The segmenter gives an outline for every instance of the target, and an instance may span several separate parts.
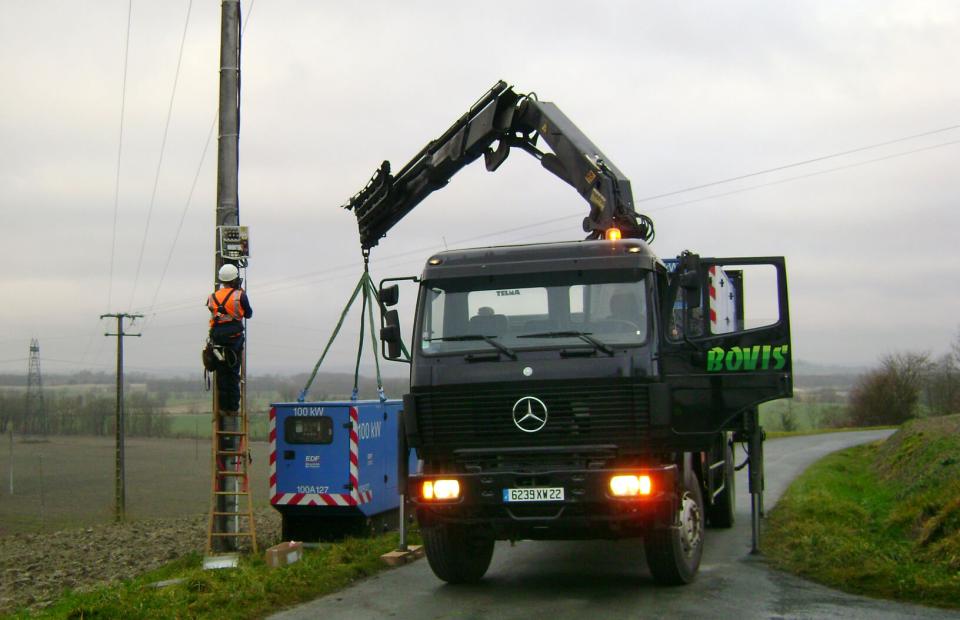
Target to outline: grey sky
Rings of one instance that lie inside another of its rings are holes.
[[[960,123],[960,7],[954,2],[484,2],[348,2],[243,1],[251,19],[243,42],[240,217],[251,228],[253,257],[247,282],[256,315],[250,326],[250,372],[305,371],[312,367],[361,270],[354,217],[337,207],[363,185],[383,158],[401,165],[500,78],[558,104],[631,179],[636,199]],[[0,239],[6,261],[0,327],[0,372],[25,372],[28,338],[39,337],[45,372],[112,369],[114,340],[104,338],[103,312],[138,311],[148,315],[141,339],[128,341],[129,368],[167,372],[197,368],[207,314],[202,305],[211,285],[216,142],[210,144],[191,203],[186,203],[216,107],[220,3],[194,0],[158,188],[136,289],[134,283],[188,2],[133,2],[112,287],[110,273],[127,1],[74,2],[0,0]],[[689,248],[706,255],[786,255],[788,263],[795,356],[800,360],[869,365],[881,354],[905,349],[945,353],[957,330],[958,212],[957,145],[674,207],[679,203],[960,139],[956,131],[637,205],[657,222],[656,252],[667,257]],[[373,253],[374,277],[415,274],[431,252],[445,247],[579,238],[585,202],[519,151],[495,175],[474,164],[397,226]],[[330,368],[351,365],[359,318],[350,318]],[[518,228],[565,216],[569,218],[534,228]]]

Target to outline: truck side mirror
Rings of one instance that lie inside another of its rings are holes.
[[[384,358],[394,360],[401,359],[402,354],[401,347],[401,332],[399,322],[398,310],[389,310],[384,315],[385,326],[380,329],[380,337],[386,348]]]
[[[702,269],[699,255],[693,253],[685,250],[678,258],[679,263],[678,265],[679,281],[682,292],[684,304],[686,308],[690,309],[699,307],[701,303],[701,292],[702,288],[701,275]]]
[[[686,271],[680,275],[680,284],[683,294],[684,303],[687,308],[696,308],[700,306],[701,302],[701,284],[698,271]]]
[[[393,306],[397,304],[399,299],[399,286],[396,284],[392,284],[381,288],[378,295],[380,303],[385,306]]]

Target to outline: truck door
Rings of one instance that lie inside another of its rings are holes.
[[[786,273],[784,257],[742,258],[704,258],[687,254],[666,264],[674,271],[665,281],[661,310],[661,356],[663,376],[671,395],[670,429],[676,434],[708,434],[723,430],[737,430],[743,427],[743,413],[766,401],[792,396],[792,362]]]

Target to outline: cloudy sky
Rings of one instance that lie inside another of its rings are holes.
[[[558,104],[631,179],[638,209],[654,217],[661,257],[689,248],[710,256],[785,255],[788,264],[795,357],[815,363],[868,365],[887,352],[911,350],[944,353],[958,331],[957,253],[960,135],[960,5],[950,1],[696,2],[442,2],[244,0],[240,217],[253,236],[248,288],[256,315],[250,324],[250,373],[310,370],[362,269],[354,219],[338,206],[362,187],[382,159],[398,167],[443,130],[499,78]],[[196,372],[208,314],[202,306],[212,281],[217,136],[208,142],[217,106],[220,3],[213,0],[132,1],[123,98],[129,1],[0,0],[0,242],[5,260],[0,311],[0,372],[25,372],[29,338],[39,338],[44,372],[113,369],[115,340],[102,334],[113,326],[97,317],[108,312],[143,312],[142,338],[127,340],[128,369],[168,373]],[[579,238],[585,202],[519,151],[494,175],[474,163],[394,229],[373,253],[373,277],[416,274],[436,249]],[[330,359],[331,370],[351,366],[358,331],[354,315]],[[861,148],[853,153],[652,200],[645,198]]]

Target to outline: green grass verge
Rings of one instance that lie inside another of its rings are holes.
[[[774,565],[827,585],[858,594],[960,609],[960,432],[960,416],[911,422],[885,442],[855,447],[826,457],[810,468],[794,482],[772,512],[767,523],[762,548]]]
[[[267,567],[262,557],[243,557],[237,569],[203,570],[201,554],[193,554],[130,581],[85,592],[68,592],[58,601],[42,611],[20,611],[11,618],[178,618],[197,617],[230,619],[259,618],[295,604],[307,601],[340,589],[358,579],[372,575],[388,567],[378,557],[398,546],[398,535],[394,533],[372,538],[351,539],[316,549],[306,549],[302,561],[286,567],[273,569]],[[172,579],[181,579],[179,583],[160,588],[151,584]]]

